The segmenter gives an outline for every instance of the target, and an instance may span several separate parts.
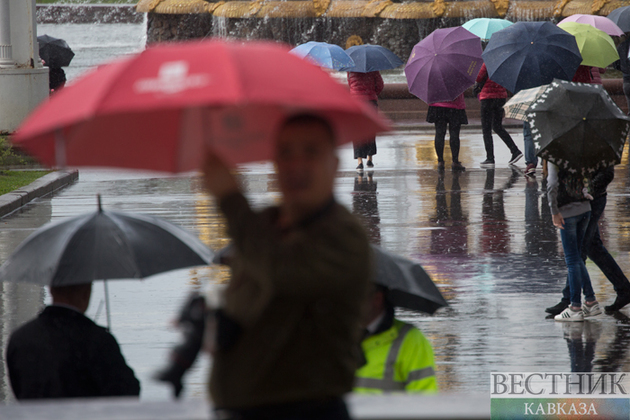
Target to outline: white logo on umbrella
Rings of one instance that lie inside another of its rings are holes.
[[[175,94],[186,90],[200,88],[210,84],[210,75],[201,73],[195,74],[188,74],[189,65],[186,61],[164,62],[160,67],[158,73],[158,77],[153,79],[142,79],[137,81],[134,86],[135,90],[139,93],[152,93]]]

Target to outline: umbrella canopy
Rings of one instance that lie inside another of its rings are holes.
[[[614,42],[610,36],[601,30],[595,28],[589,24],[573,22],[562,22],[557,26],[575,36],[582,58],[581,65],[604,68],[615,61],[619,60],[619,55],[616,49]]]
[[[375,283],[388,288],[390,301],[394,305],[432,314],[441,307],[448,305],[437,287],[419,263],[386,251],[375,245],[371,245],[375,258],[376,274],[374,279]],[[216,264],[229,264],[234,252],[233,245],[229,245],[216,253],[212,262]]]
[[[630,118],[621,111],[601,85],[583,84],[554,80],[539,99],[533,103],[527,116],[531,126],[533,140],[536,146],[536,154],[564,169],[571,169],[587,173],[605,167],[620,163],[624,145],[630,128]]]
[[[352,58],[339,46],[322,42],[311,41],[304,44],[302,44],[289,51],[291,53],[301,58],[307,59],[316,65],[335,70],[339,70],[345,67],[351,67],[355,64]]]
[[[39,46],[39,55],[48,67],[55,68],[68,66],[75,55],[65,40],[57,38],[44,34],[45,35],[38,36],[37,39]]]
[[[492,37],[483,54],[483,59],[487,67],[490,79],[514,93],[524,89],[531,88],[550,83],[554,78],[566,80],[571,80],[580,64],[582,59],[575,37],[550,22],[518,22],[498,32],[496,36]]]
[[[345,50],[354,62],[354,66],[342,69],[343,71],[365,73],[374,71],[378,71],[394,69],[403,65],[404,63],[398,56],[388,49],[379,45],[364,44],[351,47]]]
[[[480,38],[485,41],[489,40],[494,33],[507,27],[514,23],[505,19],[491,18],[475,18],[463,24],[462,26],[469,31]]]
[[[589,25],[593,27],[602,31],[611,36],[622,36],[624,33],[616,24],[606,17],[602,16],[595,15],[579,14],[574,14],[562,20],[560,24],[568,22],[575,22]]]
[[[527,114],[531,105],[532,104],[543,95],[544,91],[548,88],[549,85],[544,85],[539,87],[522,90],[516,94],[504,104],[505,118],[509,118],[523,121],[527,121]]]
[[[388,252],[377,246],[372,245],[376,261],[376,270],[375,283],[388,288],[390,301],[394,305],[432,314],[441,307],[448,305],[437,287],[419,263],[412,261],[408,259]]]
[[[630,32],[630,6],[625,6],[613,10],[607,17],[609,19],[614,23],[624,32]]]
[[[330,123],[339,144],[355,141],[360,142],[388,129],[388,124],[371,105],[352,97],[347,89],[319,68],[289,53],[285,47],[269,42],[240,43],[213,40],[162,44],[150,47],[140,53],[98,68],[56,94],[34,111],[21,125],[12,139],[14,145],[23,149],[48,166],[102,166],[177,172],[191,171],[200,168],[208,147],[230,164],[267,160],[273,157],[276,135],[282,123],[290,116],[307,113],[322,117]]]
[[[473,85],[483,63],[481,59],[481,47],[480,38],[461,27],[437,29],[413,47],[410,57],[405,67],[405,73],[409,90],[413,94],[428,103],[451,101],[455,99],[469,87]]]
[[[159,273],[182,268],[209,264],[214,254],[196,236],[162,219],[150,216],[100,210],[95,212],[48,224],[38,229],[21,244],[0,268],[0,281],[19,282],[50,286],[64,286],[87,283],[97,280],[144,278]]]

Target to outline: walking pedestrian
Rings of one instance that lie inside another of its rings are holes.
[[[216,343],[209,386],[211,396],[219,418],[247,420],[270,419],[348,420],[349,416],[342,395],[351,391],[360,359],[361,322],[372,275],[371,250],[367,236],[358,219],[334,200],[333,187],[339,160],[335,153],[335,133],[326,120],[310,115],[290,117],[277,136],[274,161],[282,198],[280,206],[254,212],[242,193],[236,178],[218,156],[209,152],[204,169],[206,187],[215,198],[227,221],[228,233],[233,241],[234,255],[231,259],[232,277],[225,291],[223,308],[218,312]]]
[[[481,120],[484,144],[486,152],[486,159],[479,165],[483,168],[494,168],[495,164],[495,160],[492,133],[493,130],[502,140],[509,149],[511,153],[511,157],[508,163],[514,164],[523,157],[523,153],[518,148],[509,134],[502,124],[502,120],[504,116],[504,111],[503,106],[506,102],[507,96],[507,90],[489,78],[485,63],[483,64],[476,80],[478,86],[483,85],[478,96],[481,106]]]
[[[379,71],[367,72],[369,73],[351,72],[346,73],[351,94],[371,103],[378,109],[378,96],[383,89],[384,83]],[[359,143],[354,143],[354,157],[357,161],[358,165],[356,169],[360,171],[364,169],[363,160],[367,158],[366,166],[370,168],[374,166],[373,157],[377,152],[375,137]]]
[[[569,306],[555,317],[555,321],[582,321],[587,318],[601,314],[601,310],[592,287],[589,275],[581,255],[583,243],[590,217],[591,209],[590,201],[591,197],[587,192],[583,176],[564,169],[560,170],[555,164],[548,162],[548,179],[547,193],[554,226],[560,229],[561,237],[568,273],[568,288],[563,289],[563,299],[570,301]],[[585,298],[585,304],[581,305],[581,294],[583,290]]]
[[[463,93],[454,100],[446,102],[434,103],[430,104],[428,109],[426,121],[435,124],[435,134],[434,145],[438,161],[438,170],[443,171],[445,166],[443,154],[444,152],[445,138],[448,124],[449,138],[449,143],[451,151],[453,171],[462,171],[466,170],[459,160],[460,140],[459,135],[462,124],[468,124],[465,106],[464,94]]]
[[[585,232],[581,255],[583,262],[588,257],[597,265],[612,285],[617,295],[613,304],[603,308],[608,312],[618,311],[630,303],[630,283],[625,275],[613,257],[606,249],[601,238],[599,228],[599,220],[603,213],[607,202],[607,187],[614,178],[614,167],[597,170],[590,182],[592,188],[591,213],[590,219]],[[563,298],[560,303],[552,307],[547,308],[546,312],[555,315],[563,311],[570,304],[569,299]],[[562,296],[568,296],[568,290],[564,290]],[[565,289],[569,288],[568,283]]]

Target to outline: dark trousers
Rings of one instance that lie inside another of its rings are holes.
[[[630,283],[625,275],[610,253],[606,249],[600,237],[598,222],[605,208],[607,200],[606,194],[591,201],[591,218],[587,227],[582,248],[582,259],[585,261],[587,257],[593,261],[611,283],[617,295],[621,295],[630,294]],[[563,297],[568,295],[563,293]]]
[[[436,154],[439,162],[443,162],[443,154],[445,143],[445,138],[447,130],[447,125],[448,123],[449,141],[453,162],[459,162],[458,158],[460,146],[460,140],[459,136],[461,125],[460,123],[456,123],[443,121],[439,121],[435,123],[435,129],[436,131],[434,143]]]
[[[480,111],[483,137],[486,154],[487,159],[494,161],[494,154],[492,130],[501,138],[513,155],[520,151],[509,134],[502,125],[502,121],[504,114],[503,106],[507,100],[503,98],[494,98],[492,99],[485,99],[480,101]]]
[[[624,81],[623,82],[623,92],[627,102],[628,108],[628,112],[630,115],[630,82]]]

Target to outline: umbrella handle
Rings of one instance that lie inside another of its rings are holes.
[[[57,167],[64,168],[66,167],[66,144],[62,129],[57,129],[54,134],[55,138],[55,160]]]
[[[104,280],[104,286],[105,302],[106,314],[107,324],[107,328],[108,332],[111,331],[111,326],[110,311],[109,304],[108,289],[107,280]]]

